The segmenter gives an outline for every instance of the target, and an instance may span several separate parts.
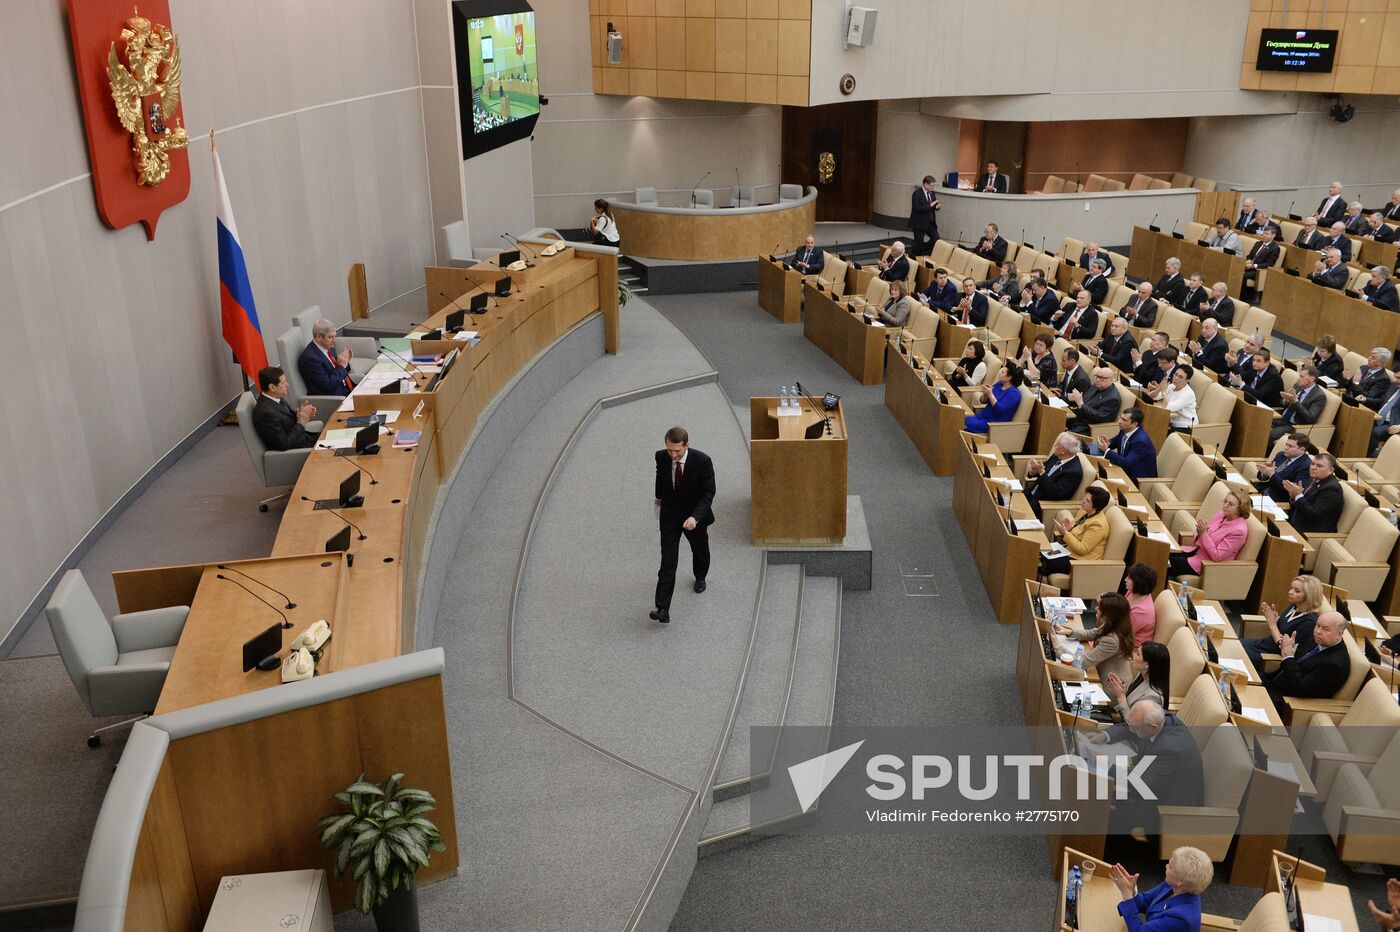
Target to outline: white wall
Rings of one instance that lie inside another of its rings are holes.
[[[926,115],[919,110],[919,100],[883,101],[878,107],[875,170],[874,209],[876,214],[892,217],[908,217],[911,191],[929,174],[941,179],[944,174],[955,169],[960,125],[958,120]]]
[[[530,140],[526,138],[472,158],[465,163],[466,186],[465,213],[470,218],[469,232],[472,248],[485,256],[501,250],[513,248],[500,234],[519,235],[535,226],[532,169],[532,148]]]
[[[0,525],[10,530],[0,548],[0,635],[7,631],[80,539],[145,472],[237,392],[241,384],[219,330],[217,256],[207,127],[214,125],[270,358],[275,358],[275,338],[304,306],[319,303],[333,320],[349,319],[345,272],[352,261],[366,262],[372,306],[418,286],[432,246],[412,0],[309,0],[251,8],[173,0],[172,25],[182,41],[184,124],[191,129],[192,186],[188,199],[163,214],[153,244],[138,225],[111,232],[97,216],[62,2],[7,4],[7,25],[0,33],[6,92],[0,92],[0,186],[0,309],[9,350],[0,383],[10,441],[0,447]]]
[[[813,0],[810,101],[813,105],[844,100],[837,87],[841,74],[850,73],[858,80],[853,99],[940,98],[930,113],[1004,120],[1103,119],[1271,111],[1283,95],[1243,92],[1238,89],[1241,56],[1249,13],[1249,3],[1212,0],[1179,0],[1175,3],[1149,3],[1138,0],[1007,0],[995,4],[974,0],[881,0],[873,46],[843,50],[844,0]],[[965,97],[975,97],[985,113],[967,113]]]

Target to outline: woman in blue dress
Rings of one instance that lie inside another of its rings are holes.
[[[1000,370],[994,384],[982,386],[983,408],[975,414],[966,417],[964,431],[986,434],[990,423],[1011,421],[1020,403],[1020,388],[1024,378],[1023,371],[1015,362],[1007,361]]]

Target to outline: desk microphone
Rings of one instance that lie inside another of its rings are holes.
[[[1149,224],[1149,229],[1154,230],[1158,229],[1155,224],[1159,214],[1155,212]]]
[[[1180,221],[1178,220],[1173,222],[1174,224],[1171,233],[1171,235],[1175,236],[1176,228]]]
[[[287,600],[286,609],[292,609],[296,608],[296,603],[292,602],[287,594],[271,586],[266,583],[247,574],[232,568],[225,564],[217,564],[215,568],[240,576],[253,582],[264,588],[274,592],[283,598]]]
[[[504,239],[509,243],[515,246],[518,251],[522,250],[526,252],[527,266],[533,267],[534,263],[535,254],[529,250],[528,246],[519,240],[506,233],[502,233],[499,237]]]
[[[712,173],[708,170],[697,183],[692,187],[691,206],[692,209],[696,208],[697,193],[699,185],[705,181],[709,176]]]
[[[284,612],[282,611],[241,583],[221,574],[216,574],[216,578],[234,584],[277,613],[282,617],[282,629],[289,629],[293,627]]]
[[[358,463],[355,458],[362,454],[352,454],[342,457],[353,466],[369,476],[371,485],[378,484],[376,479],[370,471]]]
[[[320,510],[327,511],[334,515],[358,532],[358,540],[365,540],[367,537],[359,526],[350,521],[342,514],[333,508],[323,506]],[[315,504],[315,500],[311,499],[303,494],[300,500]]]
[[[824,407],[811,396],[801,384],[800,381],[795,381],[794,386],[797,390],[812,406],[813,411],[821,417],[824,423],[825,431],[828,436],[833,436],[832,421],[831,417],[825,413]]]
[[[1289,207],[1287,212],[1287,216],[1291,219],[1294,217],[1293,210],[1296,201],[1290,201]]]
[[[736,209],[742,206],[740,203],[741,195],[740,169],[736,165],[736,182],[734,194],[734,205]]]
[[[391,356],[391,359],[398,362],[400,368],[406,372],[414,372],[418,371],[419,367],[409,359],[401,354],[385,346],[381,345],[379,349],[381,353],[385,353]]]

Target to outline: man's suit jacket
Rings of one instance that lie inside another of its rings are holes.
[[[1327,227],[1340,220],[1345,216],[1347,205],[1346,199],[1340,194],[1334,197],[1330,195],[1323,198],[1316,212],[1319,227]]]
[[[1095,258],[1101,259],[1106,265],[1103,275],[1107,276],[1111,276],[1115,270],[1111,259],[1107,252],[1101,250],[1096,256],[1091,257],[1086,250],[1082,252],[1078,263],[1080,267],[1086,270],[1090,269],[1092,260]]]
[[[1075,305],[1070,305],[1064,309],[1064,315],[1052,324],[1058,332],[1063,331],[1069,321],[1078,312],[1079,317],[1068,339],[1073,340],[1085,340],[1092,339],[1096,334],[1099,320],[1097,308],[1092,304],[1081,312]]]
[[[1121,337],[1115,339],[1111,333],[1107,335],[1100,341],[1101,359],[1124,373],[1132,372],[1133,366],[1131,351],[1137,348],[1137,344],[1130,331],[1125,331]]]
[[[1236,361],[1234,365],[1230,366],[1229,373],[1235,373],[1240,375],[1246,382],[1250,381],[1254,377],[1253,362],[1254,356],[1251,354],[1247,354],[1244,347],[1240,347],[1236,352]]]
[[[1164,301],[1181,309],[1187,293],[1187,287],[1185,279],[1178,273],[1169,275],[1164,274],[1159,280],[1154,289],[1153,296],[1159,300]]]
[[[1154,351],[1149,349],[1143,351],[1140,355],[1140,362],[1133,372],[1133,377],[1141,386],[1160,379],[1160,368]]]
[[[1390,203],[1379,209],[1383,216],[1383,220],[1388,221],[1400,221],[1400,203]]]
[[[1396,231],[1383,223],[1379,228],[1372,229],[1368,223],[1366,229],[1360,232],[1362,236],[1368,236],[1376,242],[1383,243],[1392,243],[1396,241]]]
[[[1325,391],[1320,384],[1314,384],[1301,396],[1284,408],[1281,417],[1283,423],[1292,425],[1316,423],[1326,405]],[[1295,386],[1294,390],[1297,394],[1304,392],[1300,387]]]
[[[1208,289],[1202,287],[1198,288],[1188,288],[1185,294],[1180,308],[1189,314],[1197,317],[1200,313],[1200,306],[1202,302],[1209,302],[1210,296]]]
[[[661,520],[681,523],[688,518],[695,517],[698,526],[707,526],[715,522],[711,504],[716,492],[714,468],[710,457],[694,448],[689,448],[679,488],[674,487],[673,478],[675,465],[664,448],[655,453],[656,467],[655,497],[661,501]]]
[[[264,393],[259,397],[252,414],[254,427],[264,444],[269,450],[282,451],[312,447],[315,442],[315,436],[307,432],[289,405],[283,400],[276,399]]]
[[[889,267],[879,273],[879,277],[885,281],[904,281],[909,277],[910,263],[906,255],[901,255],[896,259],[892,261]]]
[[[1110,462],[1121,467],[1132,479],[1155,478],[1157,473],[1156,449],[1145,429],[1139,427],[1132,432],[1131,437],[1125,441],[1125,434],[1121,431],[1110,440],[1105,456]]]
[[[935,278],[922,293],[928,300],[929,306],[938,311],[949,311],[957,305],[962,297],[960,291],[949,281],[940,289]]]
[[[986,327],[989,315],[989,303],[987,297],[979,292],[974,292],[970,299],[968,317],[966,322],[978,327]],[[961,316],[961,311],[956,307],[953,311]]]
[[[1197,894],[1177,893],[1164,881],[1155,887],[1130,899],[1119,901],[1117,909],[1127,928],[1135,932],[1146,929],[1168,932],[1194,932],[1201,928],[1202,918],[1201,897]]]
[[[1004,194],[1009,192],[1009,177],[1004,173],[996,173],[994,174],[983,174],[979,180],[978,190],[985,193],[989,188],[993,190],[987,193],[999,193]]]
[[[1254,244],[1247,257],[1247,261],[1252,262],[1256,268],[1270,268],[1279,260],[1280,248],[1277,242],[1266,243],[1259,241]]]
[[[1248,233],[1253,233],[1257,231],[1264,221],[1257,209],[1252,209],[1248,211],[1241,210],[1239,217],[1235,224],[1235,229]]]
[[[810,251],[804,246],[794,252],[792,265],[795,269],[805,275],[817,275],[823,270],[825,258],[824,251],[819,248],[814,248]],[[804,270],[796,265],[799,261],[807,263],[808,267]]]
[[[1348,387],[1350,394],[1360,397],[1361,403],[1372,410],[1379,410],[1392,385],[1392,381],[1387,371],[1383,368],[1370,369],[1362,367]]]
[[[1281,375],[1272,365],[1268,365],[1262,373],[1256,373],[1251,369],[1247,375],[1243,375],[1244,382],[1241,388],[1247,398],[1262,402],[1271,407],[1278,407],[1281,403],[1281,394],[1283,390],[1283,383]]]
[[[1052,289],[1048,289],[1030,308],[1028,312],[1033,319],[1039,323],[1048,325],[1051,319],[1059,309],[1059,297]]]
[[[1272,460],[1275,470],[1268,482],[1267,491],[1271,498],[1278,502],[1288,502],[1291,497],[1283,486],[1284,481],[1307,483],[1311,458],[1305,453],[1289,461],[1284,453],[1281,452]]]
[[[1218,331],[1212,339],[1199,341],[1200,351],[1192,356],[1198,367],[1207,368],[1219,374],[1225,373],[1229,367],[1226,358],[1228,350],[1228,343]]]
[[[1362,213],[1350,218],[1344,216],[1342,219],[1345,224],[1345,230],[1348,234],[1356,236],[1362,236],[1370,231],[1370,225],[1364,213]]]
[[[918,231],[937,227],[932,201],[936,201],[936,194],[927,191],[920,185],[914,189],[911,195],[911,206],[909,222],[911,230]]]
[[[1316,250],[1320,248],[1327,238],[1320,230],[1314,230],[1310,236],[1305,231],[1300,230],[1298,236],[1295,238],[1294,245],[1307,249]]]
[[[1346,236],[1342,236],[1335,238],[1327,236],[1318,248],[1320,250],[1325,249],[1336,248],[1340,251],[1342,264],[1349,262],[1352,257],[1352,244],[1350,239]]]
[[[1078,489],[1083,479],[1083,468],[1078,456],[1071,456],[1068,460],[1060,461],[1048,457],[1045,461],[1046,472],[1025,481],[1025,495],[1038,502],[1051,501],[1068,501]]]
[[[1306,656],[1298,654],[1283,661],[1268,683],[1268,691],[1278,707],[1284,707],[1283,697],[1331,699],[1346,682],[1350,674],[1351,659],[1344,640],[1333,645]]]
[[[1393,280],[1388,280],[1378,285],[1374,282],[1364,286],[1363,293],[1367,299],[1373,306],[1392,311],[1400,311],[1400,296],[1397,292],[1397,286]]]
[[[1290,504],[1289,523],[1301,533],[1335,533],[1343,505],[1343,494],[1340,482],[1335,475],[1320,481],[1310,483],[1299,497]]]
[[[1320,272],[1315,271],[1308,274],[1308,279],[1324,287],[1340,290],[1344,289],[1350,274],[1349,268],[1343,262],[1330,267],[1325,266]]]
[[[1160,805],[1201,806],[1203,799],[1203,768],[1200,750],[1189,730],[1175,715],[1168,713],[1161,731],[1152,740],[1142,739],[1135,735],[1127,724],[1112,725],[1107,731],[1109,742],[1128,741],[1142,755],[1153,755],[1157,758],[1143,772],[1142,781],[1152,791]]]
[[[1119,315],[1127,319],[1131,326],[1144,327],[1154,326],[1158,305],[1151,297],[1144,300],[1135,295],[1120,310]]]
[[[1099,389],[1096,385],[1082,393],[1082,403],[1075,412],[1077,419],[1089,424],[1100,424],[1116,420],[1122,405],[1122,398],[1115,385],[1111,385],[1106,389]]]
[[[310,396],[345,396],[350,393],[345,381],[349,374],[347,369],[333,364],[325,351],[313,341],[307,344],[298,360],[298,368]]]
[[[1073,371],[1067,371],[1061,376],[1058,386],[1062,396],[1068,396],[1070,392],[1077,390],[1085,394],[1093,386],[1090,377],[1081,364],[1077,365]]]
[[[988,248],[984,240],[979,241],[978,247],[974,251],[975,255],[987,259],[995,265],[1002,265],[1010,244],[998,234]]]
[[[1081,286],[1089,291],[1091,296],[1091,303],[1095,305],[1101,305],[1107,297],[1109,282],[1105,275],[1091,273],[1082,281]]]
[[[1232,326],[1235,309],[1234,301],[1227,296],[1217,302],[1213,302],[1200,312],[1201,319],[1214,318],[1222,326],[1227,327]]]

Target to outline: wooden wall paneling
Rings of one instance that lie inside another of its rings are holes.
[[[803,20],[782,20],[777,23],[777,73],[782,75],[808,76],[810,68],[810,22]]]
[[[865,101],[804,108],[785,107],[783,113],[782,140],[782,177],[786,182],[817,187],[818,193],[815,220],[868,222],[871,215],[878,102]],[[818,174],[819,153],[831,151],[836,157],[835,173],[830,183],[822,182]]]
[[[185,834],[185,829],[169,757],[162,761],[143,822],[133,865],[125,916],[125,928],[154,932],[184,932],[201,927],[203,913],[200,909]]]
[[[187,564],[141,569],[116,571],[112,574],[119,610],[122,614],[166,607],[191,604],[206,564]]]
[[[716,23],[713,17],[705,18],[687,16],[685,21],[686,37],[686,69],[690,72],[710,72],[713,79],[713,73],[716,69]]]
[[[747,52],[747,20],[740,18],[720,18],[715,21],[715,67],[718,72],[736,74],[741,76],[746,72]]]
[[[750,76],[761,74],[766,75],[775,75],[778,71],[778,21],[774,19],[749,19],[746,38],[747,42],[747,71]]]

